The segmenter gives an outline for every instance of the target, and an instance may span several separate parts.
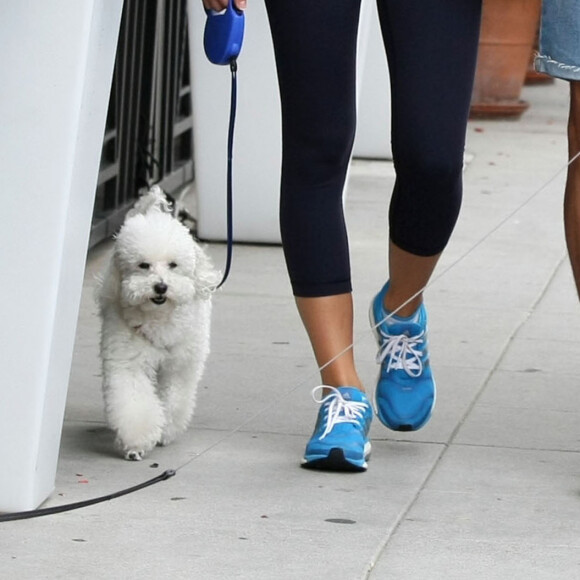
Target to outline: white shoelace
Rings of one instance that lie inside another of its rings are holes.
[[[384,341],[381,345],[377,354],[377,363],[381,364],[389,357],[387,364],[387,371],[394,369],[403,369],[410,377],[419,377],[423,371],[423,363],[421,358],[423,351],[418,347],[424,343],[424,331],[415,336],[408,336],[404,334],[398,335],[390,335],[386,334],[381,331],[380,333]]]
[[[322,405],[328,404],[326,427],[323,433],[320,437],[321,440],[329,434],[337,423],[348,423],[359,424],[359,421],[363,419],[363,414],[367,407],[367,403],[354,401],[344,399],[339,390],[335,387],[323,385],[319,385],[312,390],[312,396],[314,401]],[[332,391],[322,398],[317,398],[316,394],[323,391],[325,389]]]

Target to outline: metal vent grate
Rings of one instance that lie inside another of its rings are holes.
[[[141,188],[157,182],[169,193],[174,193],[193,179],[192,120],[187,18],[187,0],[125,0],[100,165],[90,242],[91,247],[110,236],[117,230]]]

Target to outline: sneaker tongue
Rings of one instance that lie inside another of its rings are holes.
[[[358,389],[354,387],[339,387],[338,389],[343,399],[349,401],[355,401],[359,402],[363,400],[362,396],[362,392]]]
[[[408,337],[417,336],[423,331],[420,325],[412,323],[396,323],[394,324],[389,324],[388,327],[389,334],[393,336],[400,335],[404,335]]]

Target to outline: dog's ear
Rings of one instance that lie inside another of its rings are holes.
[[[221,273],[214,269],[210,259],[201,246],[196,243],[196,262],[194,276],[196,287],[196,293],[202,298],[208,299],[215,290],[217,285],[220,281],[221,277]]]
[[[133,206],[127,213],[126,218],[129,218],[142,213],[144,215],[152,211],[158,211],[171,214],[173,212],[174,202],[173,198],[164,192],[158,185],[154,185],[137,199]]]
[[[111,304],[118,302],[121,289],[121,278],[120,273],[116,264],[116,257],[114,253],[110,259],[107,267],[103,275],[99,278],[97,286],[95,290],[95,298],[98,305],[101,310]]]

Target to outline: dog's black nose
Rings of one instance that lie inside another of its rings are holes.
[[[157,294],[161,295],[166,293],[168,288],[167,284],[166,284],[162,282],[156,284],[152,287]]]

